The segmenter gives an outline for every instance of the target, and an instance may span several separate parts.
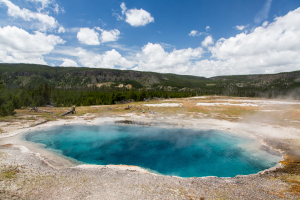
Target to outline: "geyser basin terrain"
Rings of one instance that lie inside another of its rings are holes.
[[[281,158],[281,155],[265,146],[261,145],[256,139],[240,136],[222,131],[212,130],[205,130],[183,129],[134,126],[106,125],[102,126],[71,125],[50,128],[45,130],[31,132],[25,135],[25,139],[32,142],[44,144],[44,147],[56,150],[63,155],[73,158],[84,163],[104,165],[113,164],[133,165],[142,167],[150,171],[166,175],[173,175],[183,177],[201,177],[206,176],[233,177],[237,175],[243,175],[252,174],[275,166]]]

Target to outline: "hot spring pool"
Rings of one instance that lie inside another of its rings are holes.
[[[44,148],[52,149],[65,156],[73,158],[84,163],[103,165],[114,164],[133,165],[141,167],[155,173],[185,177],[202,177],[206,176],[233,177],[237,175],[244,175],[253,174],[272,167],[276,165],[281,159],[281,155],[265,146],[261,145],[256,139],[240,136],[222,131],[216,130],[204,130],[165,128],[154,127],[111,125],[92,126],[82,125],[69,125],[67,126],[60,126],[28,133],[24,136],[25,140],[43,144]]]

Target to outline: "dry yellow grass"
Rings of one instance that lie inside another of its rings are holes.
[[[200,113],[204,114],[208,117],[213,118],[222,119],[231,121],[235,121],[245,115],[251,115],[255,113],[256,112],[256,108],[251,106],[232,106],[228,105],[208,106],[197,106],[195,100],[194,101],[184,102],[183,105],[185,109],[186,112],[191,113]],[[209,103],[213,103],[216,101],[212,100],[206,100],[201,102]]]

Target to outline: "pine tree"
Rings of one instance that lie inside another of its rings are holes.
[[[4,87],[4,83],[3,82],[1,76],[0,77],[0,90]]]

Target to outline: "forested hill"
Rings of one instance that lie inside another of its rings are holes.
[[[88,87],[94,85],[99,85],[106,83],[105,85],[130,84],[136,89],[143,88],[166,88],[169,86],[173,88],[193,88],[200,87],[211,80],[203,77],[177,75],[173,74],[163,74],[151,72],[142,72],[127,70],[101,69],[96,68],[74,67],[52,67],[43,65],[23,64],[0,64],[0,74],[5,83],[6,87],[16,87],[34,85],[38,85],[41,83],[47,83],[51,86],[63,88],[73,88]]]
[[[275,74],[250,75],[221,76],[209,78],[185,75],[165,74],[150,72],[143,72],[127,70],[104,69],[80,67],[52,67],[43,65],[25,64],[6,64],[2,63],[0,66],[0,74],[5,84],[5,88],[14,88],[29,87],[34,88],[41,84],[48,83],[49,87],[60,89],[75,89],[96,87],[100,88],[103,86],[114,88],[120,84],[126,85],[130,84],[135,89],[145,88],[149,90],[181,91],[188,90],[193,90],[200,94],[216,94],[242,96],[264,96],[268,97],[272,96],[285,95],[292,93],[300,94],[300,71]]]

